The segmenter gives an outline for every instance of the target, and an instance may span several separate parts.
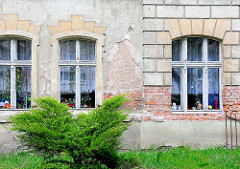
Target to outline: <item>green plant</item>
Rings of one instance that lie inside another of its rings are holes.
[[[45,157],[52,156],[57,153],[64,151],[66,146],[66,134],[69,129],[72,122],[72,114],[68,111],[69,109],[67,105],[64,105],[58,102],[58,100],[50,97],[39,98],[35,99],[35,103],[39,106],[39,108],[33,109],[28,112],[25,112],[12,117],[11,119],[13,124],[13,129],[24,133],[19,136],[24,145],[29,147],[31,149],[42,153]]]
[[[24,133],[19,136],[24,144],[35,151],[40,152],[47,158],[50,158],[54,156],[58,156],[61,152],[66,152],[72,159],[72,167],[79,168],[85,167],[88,168],[93,168],[93,166],[100,166],[97,168],[115,168],[120,165],[121,159],[118,153],[121,143],[120,137],[124,131],[128,128],[129,124],[123,122],[127,119],[127,115],[121,107],[128,99],[123,95],[119,95],[107,100],[99,108],[92,111],[87,114],[82,113],[76,118],[72,118],[72,115],[67,105],[60,103],[55,98],[46,97],[35,99],[35,101],[40,108],[33,109],[28,112],[11,117],[13,124],[13,129]]]
[[[121,141],[119,138],[126,129],[128,128],[129,124],[123,123],[126,119],[127,115],[121,108],[127,100],[124,95],[119,95],[107,100],[97,109],[92,111],[87,114],[80,114],[75,120],[75,122],[68,134],[69,139],[69,147],[68,151],[72,157],[74,162],[79,165],[83,163],[94,164],[104,164],[111,168],[117,167],[119,161],[118,151],[120,147]]]

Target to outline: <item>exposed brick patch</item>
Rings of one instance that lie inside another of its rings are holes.
[[[239,114],[240,112],[240,86],[224,86],[223,89],[223,102],[224,112],[227,113]]]
[[[123,94],[127,95],[125,96],[131,100],[125,103],[125,107],[130,108],[134,111],[135,110],[141,111],[143,107],[142,104],[142,92],[140,91],[136,91],[132,92],[125,93]],[[104,96],[104,100],[112,97],[115,95],[122,94],[120,93],[115,94],[111,93],[105,93]]]
[[[143,121],[152,121],[155,119],[154,118],[158,117],[165,121],[172,120],[189,120],[191,121],[196,120],[200,121],[213,120],[224,120],[225,118],[224,114],[222,113],[216,114],[218,113],[200,114],[202,113],[196,114],[172,114],[171,109],[171,87],[150,86],[146,86],[145,88],[144,86],[144,112],[145,116],[140,119]],[[239,89],[239,95],[240,93],[240,87]]]

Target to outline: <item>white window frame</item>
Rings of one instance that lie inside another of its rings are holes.
[[[181,43],[181,61],[172,61],[172,68],[182,68],[181,71],[182,78],[181,79],[181,95],[180,93],[182,110],[172,110],[173,115],[174,114],[196,114],[203,113],[201,114],[216,113],[220,113],[223,111],[222,92],[222,78],[221,74],[222,70],[221,46],[221,44],[218,40],[219,44],[219,61],[208,61],[208,41],[206,41],[210,38],[202,37],[201,38],[203,39],[202,52],[202,61],[187,61],[187,38],[191,38],[192,36],[191,37],[187,37],[182,39],[180,39]],[[203,110],[188,110],[187,105],[188,105],[187,94],[187,69],[190,68],[202,68],[203,70]],[[219,68],[219,103],[220,105],[219,110],[208,110],[208,68]]]
[[[61,71],[60,72],[60,67],[76,67],[76,71],[75,75],[76,79],[76,82],[75,105],[77,107],[72,109],[83,109],[85,108],[81,108],[81,103],[80,105],[81,97],[81,86],[80,77],[81,73],[80,71],[80,67],[95,67],[95,106],[94,108],[98,107],[97,106],[97,85],[96,81],[97,77],[97,64],[96,47],[96,43],[97,42],[93,41],[95,44],[95,60],[92,61],[80,60],[80,41],[83,40],[89,40],[87,39],[64,39],[60,41],[70,40],[75,40],[76,42],[76,57],[75,55],[76,60],[61,60],[60,57],[60,45],[59,46],[59,67],[58,71],[59,73],[59,77],[61,77],[60,75]],[[61,97],[60,82],[60,78],[59,79],[59,94],[58,98],[61,103]],[[89,109],[91,108],[86,108]],[[59,45],[60,43],[59,41]]]
[[[10,96],[11,108],[9,109],[0,109],[3,110],[23,110],[21,109],[17,109],[16,100],[16,67],[30,67],[32,68],[32,60],[17,60],[17,40],[27,40],[32,42],[31,40],[19,38],[3,38],[1,39],[6,39],[10,40],[10,60],[0,60],[0,66],[8,66],[10,67],[11,85],[10,92]],[[32,82],[32,69],[31,70],[31,84]],[[32,54],[32,48],[31,50],[31,56]],[[32,93],[32,88],[31,91]],[[32,59],[32,56],[31,57]]]

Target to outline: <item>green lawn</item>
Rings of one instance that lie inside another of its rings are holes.
[[[124,156],[129,159],[136,157],[139,162],[138,167],[141,168],[201,168],[225,168],[240,168],[240,149],[233,150],[223,149],[225,148],[214,149],[196,150],[192,150],[188,148],[172,148],[174,149],[162,150],[152,150],[142,151],[138,150],[121,153]],[[43,157],[35,155],[28,153],[21,153],[17,155],[11,153],[6,155],[0,155],[0,169],[15,169],[17,168],[32,169],[42,164],[43,162]]]

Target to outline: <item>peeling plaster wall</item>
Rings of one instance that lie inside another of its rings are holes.
[[[133,60],[134,66],[138,69],[136,73],[140,75],[141,65],[141,14],[142,8],[140,0],[123,0],[119,1],[113,0],[43,0],[0,0],[0,19],[2,19],[4,14],[9,13],[18,14],[19,19],[31,20],[31,24],[42,25],[40,32],[40,42],[37,53],[38,55],[38,96],[51,95],[52,88],[51,75],[52,75],[51,68],[51,60],[52,60],[50,39],[51,35],[47,26],[50,25],[57,25],[60,19],[62,21],[67,21],[71,20],[71,15],[83,15],[86,20],[96,21],[96,25],[102,25],[107,26],[107,30],[105,32],[105,45],[103,49],[103,76],[104,87],[108,84],[116,86],[112,81],[108,82],[110,76],[108,71],[111,66],[112,62],[107,61],[107,57],[111,55],[110,53],[115,43],[126,40],[129,42],[124,46],[120,45],[121,47],[120,51],[129,50],[135,50],[134,54],[130,54]],[[121,58],[125,53],[119,52],[117,56]],[[134,86],[141,86],[141,79],[138,84],[134,84]],[[107,85],[108,90],[112,88]],[[125,90],[127,86],[120,89]]]
[[[107,60],[110,64],[105,91],[105,93],[115,93],[130,92],[136,90],[141,90],[142,86],[142,74],[140,69],[136,62],[135,58],[136,56],[136,49],[133,44],[129,41],[128,40],[124,40],[124,41],[117,43],[115,43],[113,47],[109,52],[110,55],[108,56]]]

